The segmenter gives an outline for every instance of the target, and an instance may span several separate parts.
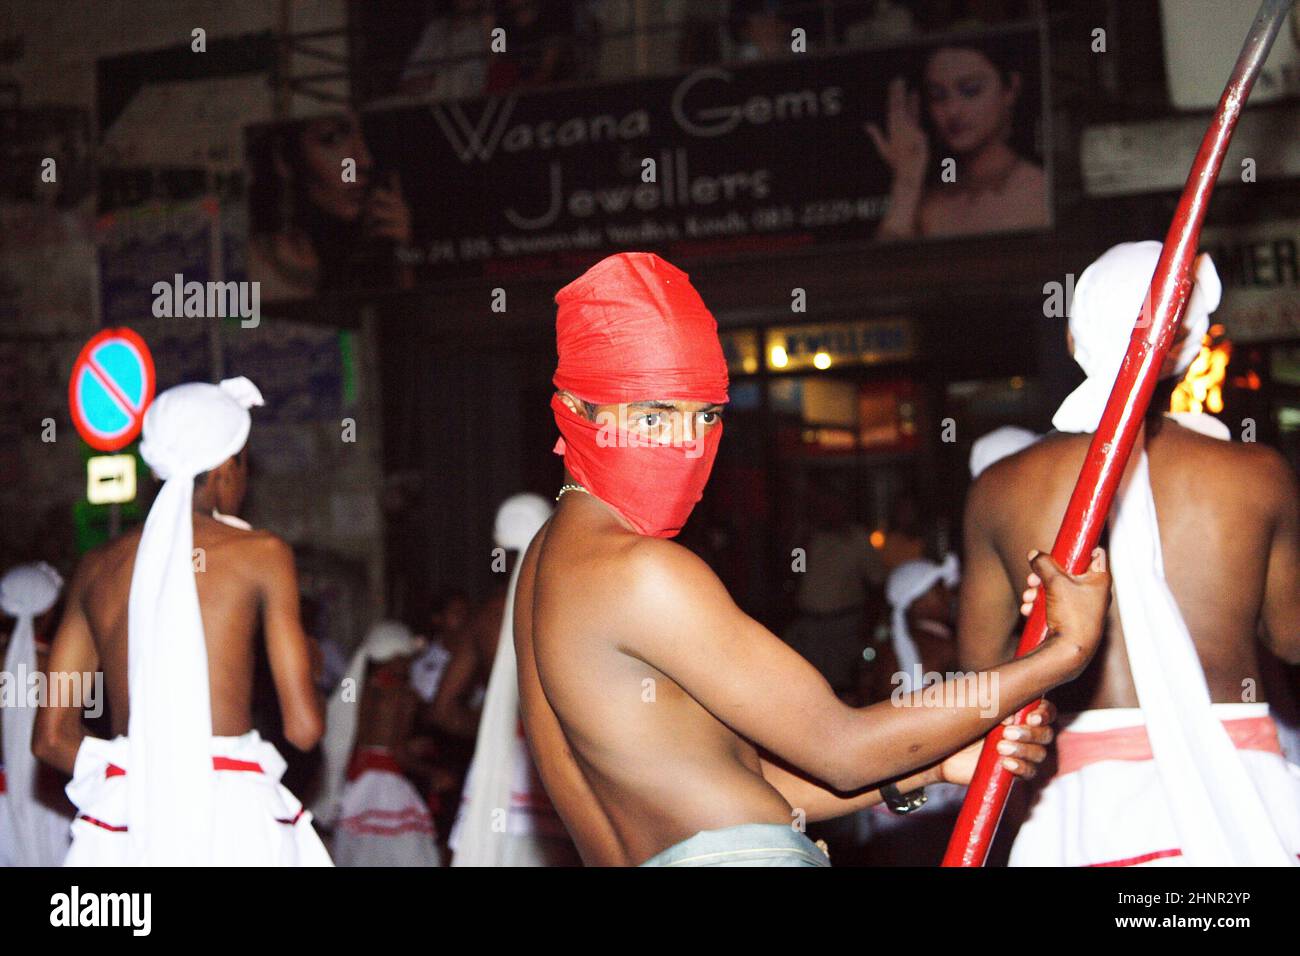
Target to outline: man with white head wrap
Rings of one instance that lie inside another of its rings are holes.
[[[243,452],[252,422],[248,409],[263,402],[257,388],[243,377],[219,384],[187,383],[161,393],[145,414],[140,454],[163,482],[145,523],[85,556],[71,585],[67,608],[50,652],[52,673],[104,671],[115,739],[87,737],[78,706],[44,706],[37,720],[33,746],[40,758],[74,775],[67,792],[79,809],[67,865],[329,865],[328,857],[302,806],[279,782],[286,763],[250,726],[254,635],[261,624],[289,741],[303,750],[313,748],[321,732],[320,706],[312,683],[310,641],[302,631],[292,551],[282,540],[217,513],[238,511],[246,488],[247,466]]]
[[[1300,848],[1300,770],[1286,763],[1267,704],[1255,702],[1261,667],[1256,637],[1262,631],[1272,651],[1293,662],[1300,659],[1300,584],[1296,479],[1280,455],[1257,444],[1231,444],[1227,428],[1208,415],[1161,415],[1176,382],[1197,354],[1221,287],[1209,257],[1201,256],[1185,318],[1111,513],[1109,527],[1114,592],[1107,643],[1094,664],[1096,677],[1061,693],[1061,709],[1083,711],[1062,721],[1056,774],[1037,795],[1011,853],[1015,865],[1295,865]],[[1023,552],[1057,527],[1126,349],[1161,249],[1159,242],[1117,245],[1086,270],[1077,285],[1069,323],[1072,352],[1088,378],[1064,402],[1052,420],[1059,432],[989,469],[972,489],[967,508],[966,551],[960,626],[964,666],[983,667],[1012,655],[1018,587],[1009,569]],[[1032,508],[1023,498],[1026,488],[1036,489]]]
[[[892,571],[886,584],[886,596],[891,608],[891,641],[904,694],[919,689],[924,682],[923,675],[935,667],[926,668],[912,633],[914,627],[929,634],[952,642],[954,634],[949,622],[927,618],[909,623],[909,609],[939,585],[952,591],[960,582],[959,565],[956,555],[949,553],[941,564],[925,560],[907,561]]]
[[[41,768],[32,753],[31,742],[36,709],[28,691],[34,686],[34,676],[42,670],[38,658],[36,620],[55,607],[64,582],[55,569],[42,561],[14,567],[0,579],[0,611],[15,619],[4,661],[4,671],[13,693],[0,695],[0,728],[3,738],[0,784],[0,866],[60,866],[68,850],[71,813],[60,793],[54,792],[56,803],[41,785]]]
[[[520,717],[517,669],[514,641],[514,598],[521,558],[534,536],[550,517],[553,509],[546,500],[535,494],[518,494],[504,501],[497,513],[494,536],[497,546],[518,554],[510,578],[474,752],[450,842],[453,866],[542,866],[578,863],[578,858],[565,829],[547,797],[529,753]]]
[[[404,623],[383,619],[373,625],[351,659],[347,672],[331,697],[327,710],[322,791],[314,807],[317,817],[333,827],[332,855],[337,866],[429,867],[442,865],[429,808],[405,773],[416,757],[412,744],[418,696],[410,685],[410,663],[424,645]]]
[[[896,669],[889,679],[894,700],[952,676],[955,663],[955,633],[953,627],[953,602],[960,579],[958,558],[950,552],[941,564],[927,560],[911,560],[900,565],[891,572],[886,584],[886,597],[891,607],[891,643]],[[904,858],[912,865],[937,864],[953,822],[951,814],[959,807],[967,788],[943,781],[926,788],[927,799],[922,812],[898,815],[882,803],[859,812],[856,816],[858,839],[874,844],[870,851],[872,863],[882,862],[886,856]],[[901,838],[907,845],[905,850],[892,845]],[[918,647],[918,636],[930,653]]]

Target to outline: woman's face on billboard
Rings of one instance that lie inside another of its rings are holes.
[[[1009,136],[1013,108],[1019,91],[1019,74],[1011,74],[1007,81],[984,53],[970,48],[941,48],[932,54],[925,68],[925,91],[931,120],[946,146],[957,154],[969,153]]]
[[[301,155],[305,166],[305,184],[308,197],[313,204],[335,217],[351,221],[359,218],[363,210],[373,162],[356,117],[349,115],[311,121],[304,126],[300,134]],[[355,162],[355,181],[344,181],[344,161],[349,159]]]

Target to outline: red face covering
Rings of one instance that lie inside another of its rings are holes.
[[[553,380],[556,387],[596,405],[662,400],[726,403],[728,376],[714,320],[685,273],[651,253],[624,253],[606,258],[557,294],[557,347],[560,360]],[[722,426],[712,426],[705,437],[680,445],[657,445],[626,431],[626,423],[593,422],[569,410],[556,395],[551,404],[562,436],[554,450],[565,457],[566,468],[587,490],[620,513],[639,534],[671,538],[678,533],[702,495],[717,452]]]

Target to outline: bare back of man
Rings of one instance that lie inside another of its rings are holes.
[[[195,578],[207,650],[213,733],[217,736],[240,736],[252,728],[251,701],[255,637],[261,624],[266,636],[269,661],[279,697],[286,739],[303,750],[313,747],[321,732],[320,706],[310,679],[313,667],[311,645],[301,629],[296,573],[291,549],[284,541],[267,532],[241,530],[196,511],[194,516]],[[135,529],[86,554],[74,577],[65,614],[51,652],[50,670],[75,673],[98,670],[103,671],[114,735],[126,735],[129,725],[128,662],[128,603],[141,529]],[[43,711],[36,728],[41,757],[71,774],[82,735],[78,710],[62,707]]]
[[[412,735],[420,700],[410,684],[411,657],[399,657],[382,663],[370,662],[362,694],[355,741],[355,747],[383,747],[398,753],[403,751]]]
[[[738,609],[709,567],[680,544],[630,533],[607,506],[587,494],[569,494],[525,554],[516,593],[514,621],[522,708],[527,735],[546,789],[588,865],[634,865],[699,832],[747,824],[826,819],[880,802],[878,792],[862,788],[896,779],[903,790],[944,779],[935,768],[945,757],[992,726],[993,715],[981,719],[973,708],[902,711],[888,703],[856,710],[843,704],[816,670],[779,639]],[[1002,672],[998,719],[1032,698],[1046,658],[1021,671],[1017,661]],[[1099,614],[1101,603],[1085,596],[1072,623],[1086,631],[1089,610]]]
[[[682,548],[656,539],[603,536],[595,547],[579,521],[562,511],[539,534],[526,555],[516,594],[516,638],[521,664],[521,703],[540,767],[548,768],[563,760],[575,771],[558,793],[552,783],[559,775],[541,771],[549,792],[588,862],[623,864],[638,862],[698,831],[754,822],[790,823],[792,812],[777,790],[763,779],[757,749],[726,726],[661,670],[618,648],[618,635],[647,625],[636,618],[646,612],[627,597],[637,567],[656,558],[637,553]],[[537,581],[547,590],[544,602],[534,600]]]
[[[1187,429],[1170,419],[1152,417],[1145,426],[1150,479],[1158,517],[1165,576],[1195,644],[1214,702],[1241,702],[1244,687],[1260,684],[1259,635],[1284,660],[1300,662],[1300,537],[1297,532],[1298,482],[1281,455],[1261,445],[1225,442]],[[1055,537],[1092,436],[1055,433],[1027,449],[990,467],[972,488],[966,511],[966,545],[959,632],[964,666],[990,667],[1013,656],[1019,590],[1016,571],[1026,547]],[[1103,645],[1083,678],[1056,694],[1062,710],[1137,707],[1138,701],[1129,668],[1116,602],[1111,603]]]

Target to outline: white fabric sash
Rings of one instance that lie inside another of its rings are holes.
[[[495,656],[481,715],[475,749],[453,833],[455,841],[451,866],[506,866],[510,839],[505,820],[495,816],[510,813],[512,788],[517,778],[517,762],[520,758],[516,729],[520,718],[517,664],[513,625],[515,593],[525,550],[552,512],[548,503],[534,495],[517,495],[503,503],[497,517],[495,537],[498,546],[518,552],[518,559],[511,573]]]
[[[1110,556],[1114,586],[1132,676],[1146,724],[1154,760],[1188,866],[1287,866],[1296,864],[1283,845],[1228,733],[1212,712],[1210,694],[1195,646],[1165,578],[1158,524],[1144,443],[1136,446],[1111,517]],[[1217,424],[1219,439],[1228,440],[1227,428],[1207,415],[1177,416],[1207,434]]]

